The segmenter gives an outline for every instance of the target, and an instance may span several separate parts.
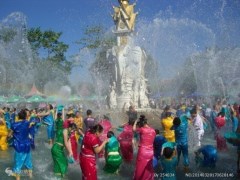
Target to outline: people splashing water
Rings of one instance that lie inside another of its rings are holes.
[[[80,155],[79,157],[80,165],[82,172],[82,179],[84,179],[89,180],[87,179],[96,180],[97,178],[96,160],[96,156],[95,155],[101,152],[105,146],[108,141],[108,139],[107,139],[103,142],[100,145],[100,141],[99,137],[103,131],[103,127],[100,125],[98,124],[92,127],[86,132],[82,143]]]
[[[49,145],[52,145],[53,144],[54,136],[54,113],[53,106],[50,104],[48,104],[46,110],[46,112],[38,113],[37,116],[42,117],[42,122],[47,125],[47,131],[48,141]]]
[[[133,127],[133,131],[135,131],[139,133],[140,137],[140,141],[138,146],[138,150],[136,162],[136,165],[133,179],[136,180],[144,179],[148,179],[149,180],[154,179],[154,175],[153,162],[152,164],[154,154],[153,147],[153,143],[156,135],[155,130],[148,125],[147,120],[145,117],[145,115],[141,115],[138,121],[135,121]]]
[[[16,180],[20,180],[21,170],[24,165],[27,169],[29,177],[32,177],[32,170],[33,168],[31,150],[31,143],[29,135],[30,133],[31,123],[25,118],[27,118],[27,114],[25,110],[21,110],[18,114],[18,116],[19,120],[17,122],[13,123],[11,129],[12,129],[13,143],[13,147],[15,151],[14,159],[13,174],[16,178]]]

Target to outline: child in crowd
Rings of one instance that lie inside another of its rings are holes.
[[[161,160],[161,164],[163,171],[162,169],[162,174],[164,174],[163,180],[176,180],[176,169],[177,165],[176,150],[174,148],[170,147],[164,147],[163,150],[163,156]]]

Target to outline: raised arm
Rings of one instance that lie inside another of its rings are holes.
[[[108,141],[108,139],[107,139],[103,141],[101,145],[94,148],[94,152],[97,154],[100,153],[105,146]]]
[[[56,111],[54,115],[54,120],[58,119],[57,118],[58,110],[56,108]]]
[[[133,127],[133,131],[136,131],[137,127],[136,128],[138,120],[135,120]]]
[[[41,117],[46,116],[50,114],[50,110],[49,110],[46,112],[36,114]]]

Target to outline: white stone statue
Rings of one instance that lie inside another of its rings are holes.
[[[116,97],[117,99],[116,90],[116,84],[114,81],[112,86],[110,86],[110,88],[109,101],[109,105],[110,109],[115,109],[117,106],[117,101]]]
[[[139,91],[139,99],[140,107],[143,108],[149,107],[149,101],[147,95],[148,91],[147,93],[146,79],[143,77],[142,77],[140,82]]]
[[[109,107],[113,110],[116,106],[119,109],[127,107],[132,103],[138,107],[149,107],[148,99],[146,95],[147,88],[146,83],[145,74],[144,70],[146,61],[146,56],[144,51],[140,47],[135,45],[132,32],[134,31],[135,20],[137,13],[134,12],[134,8],[135,4],[130,5],[128,0],[119,0],[119,7],[114,7],[114,13],[113,18],[116,25],[116,28],[114,32],[117,36],[117,46],[114,46],[111,50],[107,51],[107,60],[111,63],[110,70],[111,75],[110,82],[110,90],[108,96]]]

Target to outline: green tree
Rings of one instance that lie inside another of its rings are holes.
[[[112,33],[110,34],[106,34],[106,28],[105,28],[101,25],[95,25],[93,26],[87,26],[87,27],[84,31],[84,33],[83,38],[76,42],[78,44],[82,47],[80,48],[87,48],[93,50],[97,52],[100,49],[108,49],[117,44],[116,43],[115,37]]]
[[[60,40],[62,33],[60,32],[56,32],[51,30],[43,31],[38,27],[39,28],[30,28],[27,33],[27,37],[35,56],[34,60],[35,68],[36,66],[35,75],[35,82],[38,87],[42,90],[47,83],[55,80],[59,80],[59,76],[61,76],[61,79],[62,83],[67,83],[67,77],[70,73],[72,68],[72,62],[67,60],[65,54],[67,51],[69,46]]]
[[[68,49],[69,46],[63,42],[59,41],[62,34],[61,32],[57,32],[50,30],[46,31],[42,31],[39,27],[37,28],[32,28],[28,30],[27,37],[30,44],[35,54],[48,61],[50,61],[57,67],[70,74],[72,62],[68,61],[67,60],[65,54]]]
[[[16,35],[17,33],[14,29],[5,27],[3,27],[0,31],[0,41],[3,41],[4,43],[8,43],[12,41]]]

